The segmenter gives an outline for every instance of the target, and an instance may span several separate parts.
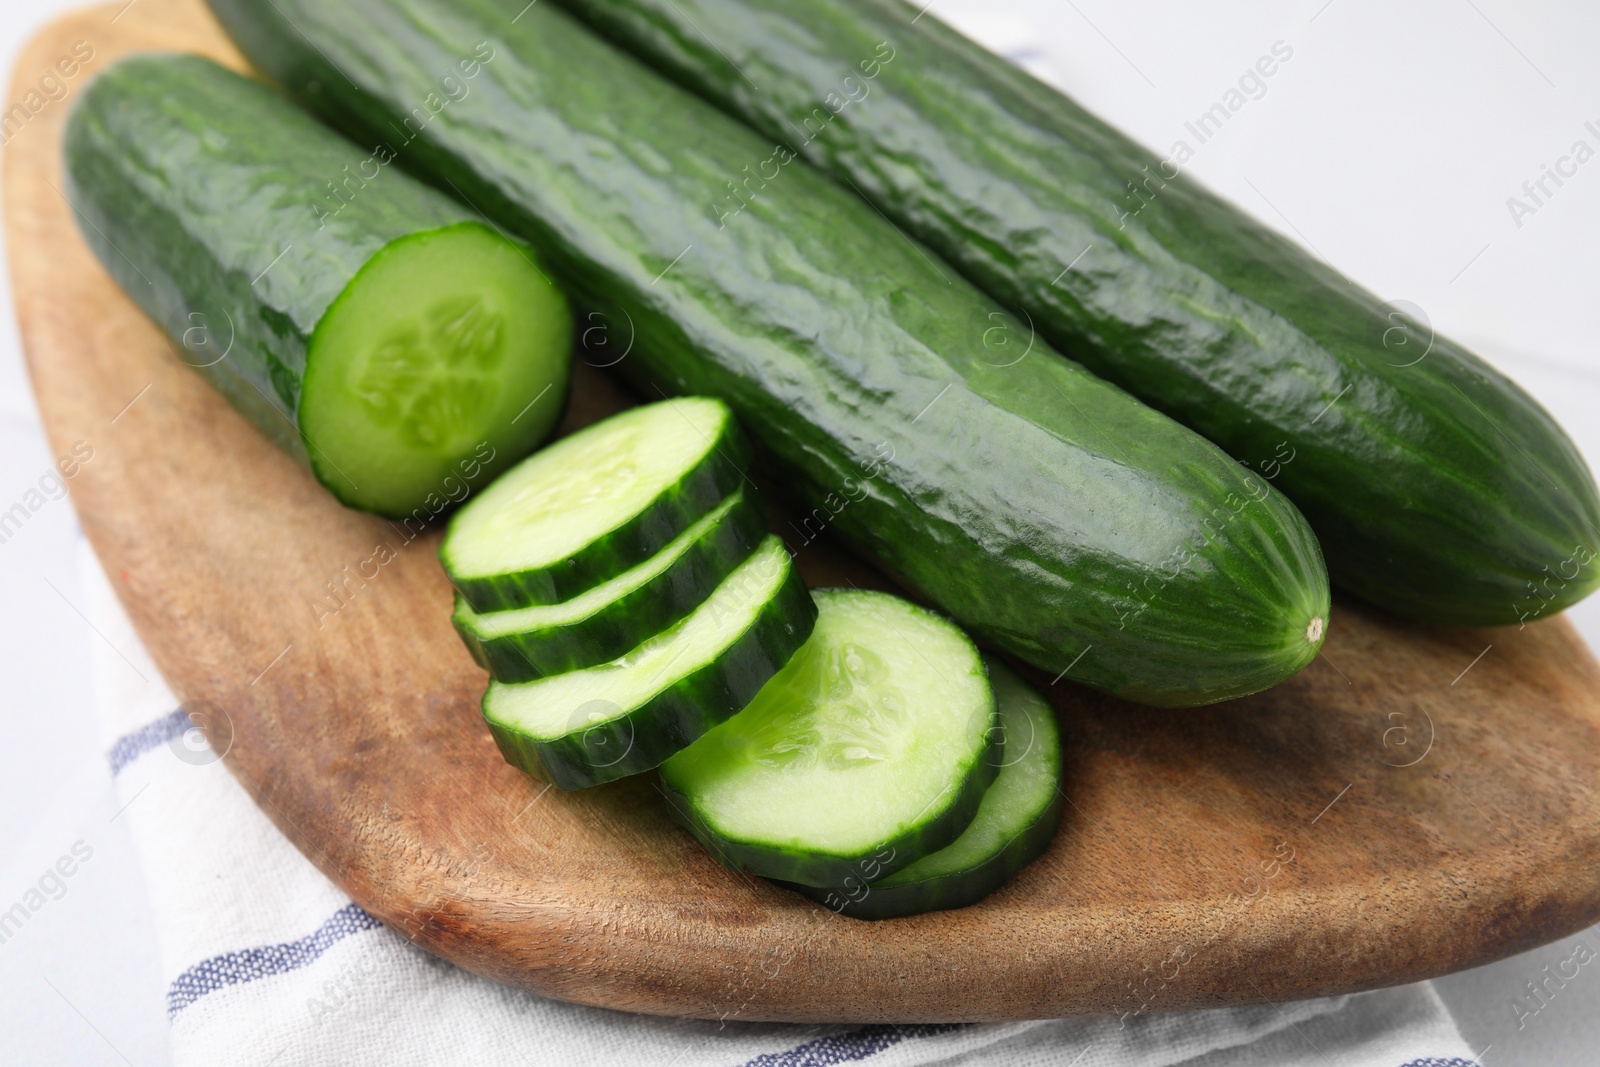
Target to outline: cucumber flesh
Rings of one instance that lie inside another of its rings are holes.
[[[564,407],[570,362],[571,324],[564,298],[550,286],[524,252],[481,223],[469,222],[401,237],[385,246],[359,271],[318,323],[309,344],[298,417],[314,474],[354,507],[394,514],[432,494],[447,496],[462,456],[520,456],[550,432]]]
[[[691,613],[753,551],[766,532],[766,514],[759,495],[750,487],[737,490],[649,560],[563,603],[479,614],[458,594],[452,623],[478,663],[501,682],[518,682],[592,666],[620,657]]]
[[[678,814],[723,862],[763,875],[812,886],[840,886],[855,878],[885,875],[953,842],[971,821],[981,795],[997,773],[989,751],[996,742],[995,699],[977,650],[962,630],[943,618],[890,594],[856,590],[816,590],[818,618],[811,640],[740,714],[664,764],[661,777]]]
[[[570,435],[527,459],[476,497],[453,518],[439,554],[454,585],[474,610],[482,612],[563,602],[617,576],[657,553],[740,485],[745,445],[728,407],[718,400],[689,396],[631,409]]]
[[[1060,734],[1054,710],[1041,694],[997,659],[986,657],[1004,741],[998,774],[985,793],[972,822],[955,842],[873,882],[858,881],[833,889],[793,886],[839,913],[862,919],[881,919],[967,906],[987,897],[1048,847],[1059,825],[1062,811]]]
[[[815,608],[781,540],[769,535],[749,558],[724,580],[703,604],[682,621],[613,662],[520,684],[491,682],[482,702],[483,713],[507,761],[564,789],[584,787],[653,768],[744,707],[807,640],[815,618]]]

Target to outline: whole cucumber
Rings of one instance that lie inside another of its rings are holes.
[[[796,160],[777,160],[773,144],[647,69],[548,4],[449,0],[213,0],[212,7],[246,56],[290,92],[359,140],[392,139],[400,160],[529,240],[603,327],[642,390],[723,397],[813,508],[807,530],[833,529],[983,637],[1047,670],[1142,702],[1196,705],[1258,690],[1293,674],[1317,653],[1329,611],[1326,577],[1315,538],[1290,502],[1208,442],[1068,361],[1008,333],[1000,307],[901,234],[852,193]]]
[[[1240,461],[1268,474],[1312,521],[1335,583],[1396,612],[1431,622],[1467,625],[1517,624],[1564,609],[1600,585],[1600,498],[1584,461],[1557,423],[1518,386],[1462,347],[1432,332],[1190,180],[1181,170],[1198,141],[1156,156],[1086,112],[1073,101],[901,0],[557,0],[626,48],[852,187],[1003,304],[1026,312],[1043,336],[1092,370],[1215,441]]]

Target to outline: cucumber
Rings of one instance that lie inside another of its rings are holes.
[[[120,61],[94,80],[72,111],[65,135],[65,184],[88,244],[133,300],[172,337],[178,355],[201,373],[269,438],[299,459],[343,504],[424,523],[548,436],[564,407],[571,363],[572,321],[565,298],[540,271],[529,248],[505,238],[459,204],[392,167],[391,133],[351,145],[263,85],[193,55],[142,55]]]
[[[620,657],[693,611],[755,548],[767,531],[767,516],[754,489],[737,490],[649,560],[564,603],[479,614],[458,593],[452,623],[478,663],[500,682],[517,682],[592,666]]]
[[[724,864],[802,885],[833,887],[890,873],[949,845],[966,829],[997,770],[996,704],[983,661],[970,639],[950,621],[897,597],[871,590],[814,590],[818,618],[810,640],[743,711],[663,764],[661,781],[677,815]]]
[[[507,761],[565,790],[586,787],[653,768],[744,707],[807,640],[817,613],[781,539],[769,535],[746,561],[733,571],[702,605],[682,621],[613,662],[519,684],[491,681],[482,703],[483,715]]]
[[[332,5],[299,0],[211,0],[219,19],[249,59],[330,121],[361,139],[399,127],[416,130],[399,159],[462,194],[534,244],[615,343],[633,342],[617,366],[646,393],[697,393],[724,398],[765,447],[776,471],[814,509],[806,524],[832,530],[984,638],[1050,672],[1149,704],[1200,704],[1263,689],[1294,673],[1314,657],[1328,618],[1327,578],[1314,535],[1289,501],[1206,441],[1047,349],[1015,336],[1009,349],[1003,309],[907,240],[857,197],[805,166],[763,167],[774,145],[593,36],[553,6],[471,0],[362,0]],[[439,78],[472,54],[483,57],[469,92],[438,98]]]
[[[1318,531],[1333,581],[1375,603],[1419,620],[1473,626],[1516,623],[1566,608],[1600,586],[1600,497],[1581,455],[1553,419],[1519,387],[1467,350],[1361,288],[1180,173],[1195,144],[1184,138],[1164,158],[1139,146],[1055,91],[901,0],[557,0],[636,54],[852,187],[1002,303],[1025,312],[1042,336],[1095,371],[1216,442],[1242,462],[1271,475]],[[1293,54],[1279,41],[1272,64]]]
[[[713,398],[685,397],[627,410],[568,436],[524,460],[453,516],[439,554],[453,585],[474,611],[483,612],[562,603],[616,577],[654,556],[740,486],[749,449],[728,407]]]
[[[838,912],[859,919],[881,919],[968,906],[989,895],[1047,849],[1060,823],[1063,805],[1060,739],[1054,708],[1035,690],[997,659],[985,657],[996,701],[1003,745],[997,777],[985,792],[971,823],[953,843],[875,881],[855,880],[834,889],[789,885]]]

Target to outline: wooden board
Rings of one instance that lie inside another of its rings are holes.
[[[449,628],[450,595],[429,537],[407,544],[388,524],[343,509],[212,393],[105,275],[79,238],[59,175],[59,132],[72,97],[119,53],[154,47],[196,49],[238,63],[197,0],[142,0],[87,10],[45,29],[17,61],[8,101],[44,101],[6,145],[4,185],[11,273],[34,386],[57,455],[83,440],[95,451],[70,486],[84,526],[145,643],[180,698],[214,704],[207,728],[231,770],[296,845],[370,913],[460,966],[553,997],[635,1011],[743,1019],[945,1021],[1153,1011],[1349,991],[1419,979],[1522,951],[1600,920],[1600,676],[1589,652],[1561,619],[1498,631],[1418,629],[1346,600],[1337,603],[1324,657],[1276,691],[1205,710],[1158,712],[1055,684],[1066,739],[1066,821],[1050,852],[989,901],[968,909],[876,924],[841,918],[760,881],[727,873],[669,820],[648,776],[577,795],[545,789],[503,763],[476,711],[484,680]],[[95,53],[59,101],[26,95],[79,40]],[[579,374],[571,425],[623,403],[595,372]],[[805,550],[808,578],[869,575],[846,558]]]

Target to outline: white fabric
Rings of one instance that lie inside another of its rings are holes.
[[[1072,1067],[1314,1065],[1349,1067],[1468,1067],[1470,1054],[1430,985],[1424,984],[1371,994],[1186,1014],[965,1026],[806,1026],[661,1019],[570,1005],[503,987],[432,957],[362,913],[275,829],[186,722],[121,610],[98,563],[85,546],[82,569],[91,619],[108,641],[96,643],[96,693],[102,732],[155,914],[171,1017],[172,1057],[177,1067],[328,1065],[606,1065],[807,1067],[862,1062],[878,1067],[932,1064],[992,1064]]]

